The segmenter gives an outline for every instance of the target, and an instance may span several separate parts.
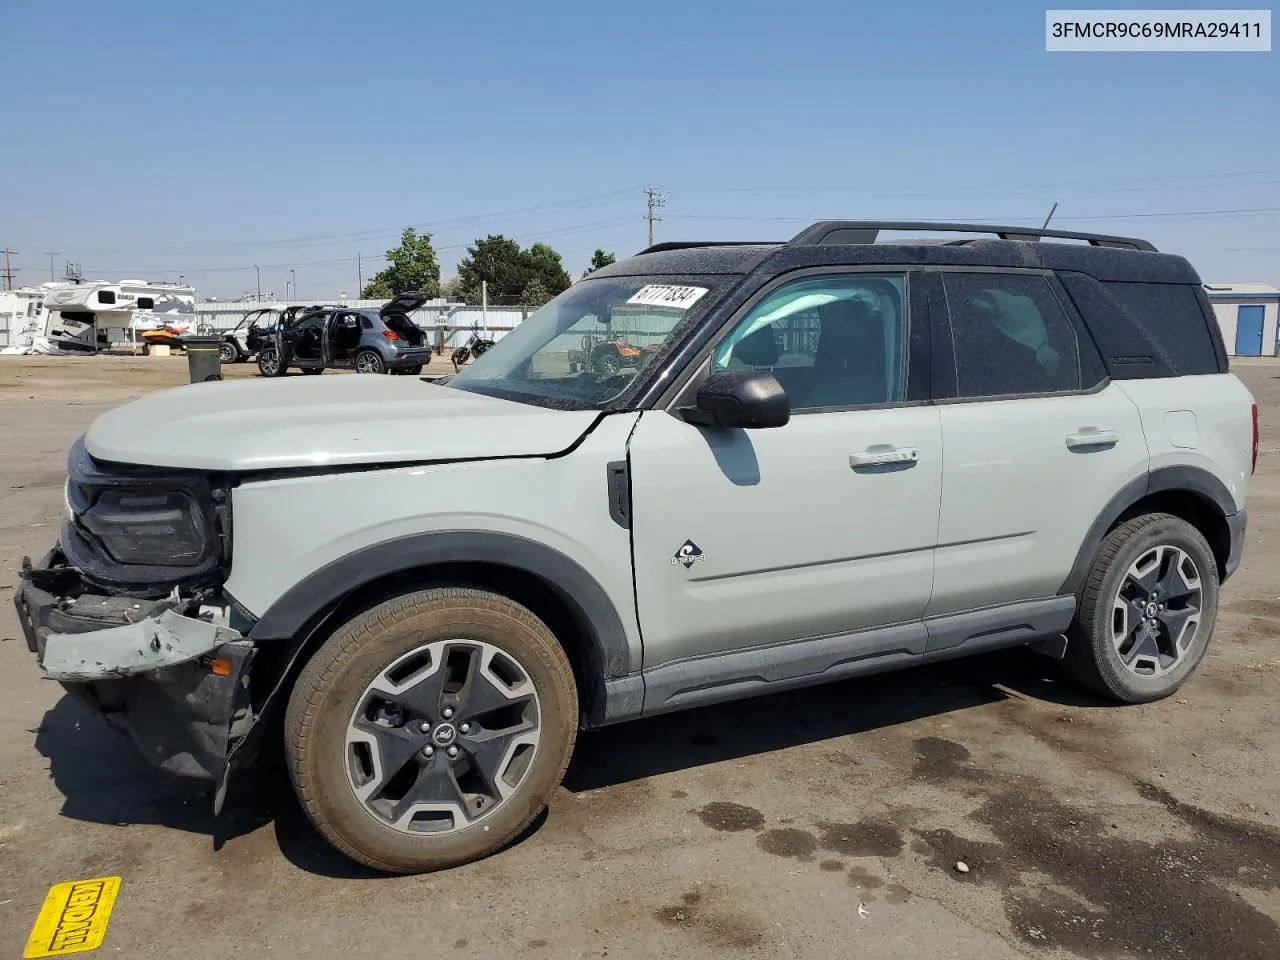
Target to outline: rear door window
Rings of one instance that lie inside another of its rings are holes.
[[[1025,274],[943,273],[943,279],[954,347],[958,397],[975,398],[1063,393],[1081,390],[1080,351],[1076,330],[1043,276]]]

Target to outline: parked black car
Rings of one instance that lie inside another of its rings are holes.
[[[406,292],[399,294],[379,310],[331,306],[308,310],[278,324],[271,339],[258,353],[258,365],[261,375],[269,377],[282,376],[292,366],[310,374],[318,374],[328,368],[352,369],[361,374],[418,374],[429,360],[432,352],[423,331],[408,316],[428,299],[427,294]]]

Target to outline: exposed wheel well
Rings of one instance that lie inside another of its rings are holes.
[[[490,590],[525,606],[545,623],[563,647],[573,669],[583,721],[603,707],[604,667],[588,622],[572,600],[554,585],[522,569],[490,563],[440,563],[394,572],[365,584],[334,600],[300,632],[298,645],[280,643],[276,649],[263,650],[255,667],[255,697],[264,696],[282,679],[290,686],[307,660],[337,628],[360,613],[392,597],[423,588],[451,586]],[[282,676],[290,664],[293,659],[289,677]],[[294,661],[293,651],[301,650]]]
[[[1167,513],[1179,517],[1192,525],[1204,536],[1212,551],[1217,565],[1220,580],[1226,576],[1226,566],[1230,555],[1231,537],[1227,521],[1216,504],[1195,492],[1184,490],[1162,490],[1145,496],[1123,511],[1107,531],[1114,529],[1128,520],[1141,515],[1153,513]]]

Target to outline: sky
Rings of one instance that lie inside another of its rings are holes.
[[[406,225],[432,233],[446,278],[474,239],[493,232],[553,245],[576,277],[598,247],[626,256],[647,246],[645,187],[663,192],[657,240],[786,239],[815,219],[918,219],[1039,224],[1056,201],[1055,227],[1140,236],[1191,259],[1208,282],[1280,282],[1280,53],[1046,53],[1044,6],[1026,2],[648,0],[642,3],[554,2],[241,2],[195,3],[2,0],[6,76],[0,174],[0,246],[16,250],[17,283],[36,284],[76,260],[87,278],[178,280],[219,299],[270,291],[283,299],[293,278],[304,300],[356,295],[358,270],[367,281]]]

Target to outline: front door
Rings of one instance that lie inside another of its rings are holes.
[[[839,273],[789,280],[758,301],[718,344],[709,362],[713,369],[765,369],[774,373],[792,401],[792,420],[780,429],[716,430],[687,424],[675,412],[644,412],[629,442],[635,579],[646,669],[687,658],[919,620],[929,599],[941,488],[942,450],[938,409],[909,400],[927,386],[908,382],[909,352],[923,349],[911,334],[912,324],[928,322],[908,308],[907,274]]]
[[[282,363],[286,366],[322,366],[325,362],[326,333],[328,321],[331,315],[327,312],[316,312],[302,317],[287,327],[282,326],[280,335]]]

